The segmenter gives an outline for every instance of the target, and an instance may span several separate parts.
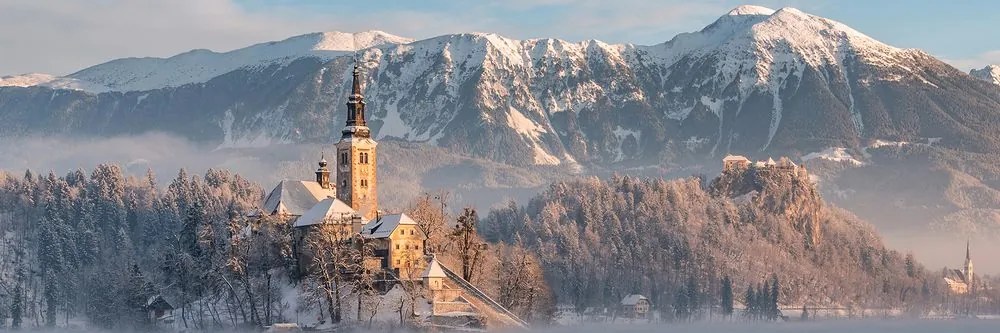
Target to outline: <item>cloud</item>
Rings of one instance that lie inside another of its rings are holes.
[[[966,71],[973,69],[980,69],[988,65],[1000,65],[1000,50],[993,50],[981,53],[968,58],[954,58],[942,57],[941,59],[947,63],[961,70]]]

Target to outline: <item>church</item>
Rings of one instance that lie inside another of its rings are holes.
[[[340,139],[335,145],[336,161],[332,166],[322,155],[316,170],[314,181],[283,180],[266,196],[263,207],[264,214],[283,217],[295,226],[296,239],[300,241],[315,225],[334,224],[341,227],[341,231],[345,236],[359,234],[375,243],[375,254],[381,259],[381,268],[389,271],[399,278],[404,280],[420,278],[414,272],[420,273],[425,265],[423,243],[425,237],[417,222],[402,213],[382,215],[379,210],[377,191],[377,143],[372,137],[366,121],[364,97],[361,90],[360,70],[356,64],[353,71],[352,88],[347,103],[347,120]]]
[[[952,293],[961,295],[973,292],[974,280],[974,269],[971,257],[970,243],[967,243],[966,256],[964,264],[962,269],[952,269],[947,271],[944,280],[948,286]]]

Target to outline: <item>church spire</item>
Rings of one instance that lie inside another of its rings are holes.
[[[966,260],[967,262],[971,261],[971,255],[970,244],[970,240],[967,240],[967,247]]]
[[[352,90],[347,102],[348,110],[348,114],[346,126],[366,126],[364,97],[361,90],[360,68],[357,62],[355,62],[352,81]]]

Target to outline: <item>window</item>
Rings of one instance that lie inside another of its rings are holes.
[[[397,266],[400,265],[400,260],[398,259],[397,258],[396,263]]]
[[[410,231],[410,235],[414,235],[414,230],[411,229]]]
[[[344,180],[342,180],[342,188],[347,188],[347,183],[346,179]]]
[[[342,166],[343,165],[347,165],[348,163],[348,153],[346,152],[342,152],[341,154],[341,158],[340,158]]]
[[[396,249],[399,250],[400,248],[399,244],[396,244]]]

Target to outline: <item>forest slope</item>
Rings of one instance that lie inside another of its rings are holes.
[[[524,206],[514,205],[492,211],[483,224],[483,234],[490,239],[508,242],[520,242],[538,252],[550,284],[561,302],[573,303],[579,307],[615,305],[625,294],[636,293],[647,295],[656,306],[668,306],[695,281],[695,292],[706,306],[717,303],[722,277],[730,276],[737,293],[776,274],[781,281],[780,301],[783,305],[887,307],[892,306],[915,307],[939,292],[942,287],[935,275],[929,274],[909,257],[886,248],[871,227],[849,213],[825,203],[806,174],[793,172],[765,172],[752,168],[745,171],[726,173],[711,182],[697,178],[671,180],[614,176],[608,179],[588,178],[555,183]]]

